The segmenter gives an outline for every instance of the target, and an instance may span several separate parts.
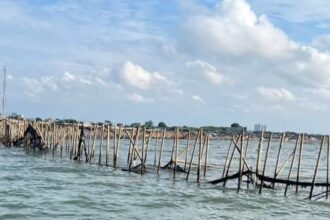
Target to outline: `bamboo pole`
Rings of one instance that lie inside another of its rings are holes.
[[[300,171],[302,156],[303,147],[304,139],[304,134],[301,135],[300,146],[299,153],[298,162],[297,175],[296,179],[297,183],[296,188],[296,193],[298,193],[299,181],[300,175]]]
[[[130,141],[129,148],[127,158],[127,162],[129,165],[130,158],[132,151],[134,142],[131,138]],[[134,132],[135,128],[132,128],[131,131],[131,137],[135,136],[134,135]],[[127,128],[125,131],[128,136],[129,136],[129,134],[127,130]]]
[[[191,159],[190,160],[188,172],[187,173],[186,180],[187,182],[191,171],[191,168],[194,156],[197,143],[200,133],[200,132],[199,130],[196,136],[195,142],[193,147]]]
[[[273,134],[271,131],[267,147],[266,152],[264,163],[263,171],[262,175],[264,178],[265,174],[267,165],[268,156],[269,154],[269,150],[271,143]],[[261,194],[263,185],[263,179],[262,179],[260,184],[259,193],[260,194]]]
[[[156,166],[157,160],[157,153],[158,143],[159,135],[159,131],[157,130],[156,136],[156,140],[154,152],[154,166]]]
[[[315,183],[318,170],[320,160],[322,151],[322,148],[324,143],[325,137],[323,136],[320,146],[319,153],[318,152],[318,157],[314,173],[311,187],[309,197],[310,200],[312,197]]]
[[[114,136],[113,151],[113,167],[115,167],[116,155],[116,150],[117,136],[117,127],[115,124],[114,129]]]
[[[280,159],[281,151],[283,144],[284,139],[285,137],[285,133],[282,133],[282,135],[279,147],[276,161],[274,173],[274,180],[272,184],[274,189],[275,187],[275,181],[277,176],[277,172],[278,166]]]
[[[143,173],[144,159],[144,155],[145,139],[146,132],[146,128],[145,125],[143,129],[143,133],[142,136],[143,134],[142,144],[142,148],[141,153],[142,151],[141,156],[142,156],[141,161],[140,167],[141,171],[140,171],[142,175]]]
[[[184,170],[185,172],[186,170],[187,161],[188,157],[188,153],[190,145],[190,134],[191,136],[190,131],[188,131],[188,136],[186,150],[185,155]]]
[[[99,165],[101,165],[102,153],[103,138],[104,136],[104,124],[102,124],[101,139],[99,147]]]
[[[163,132],[162,140],[160,148],[158,163],[157,171],[157,175],[159,175],[160,168],[161,164],[161,161],[163,149],[164,142],[166,133],[166,129],[164,129]]]
[[[120,124],[119,129],[118,137],[116,147],[116,151],[115,151],[116,153],[114,165],[115,169],[116,168],[119,155],[120,143],[121,137],[122,127]]]
[[[199,153],[198,161],[197,176],[197,183],[201,182],[200,181],[200,176],[201,160],[201,154],[203,139],[203,130],[202,128],[200,134],[200,138]]]
[[[173,177],[175,180],[176,176],[177,165],[178,149],[178,142],[179,130],[177,127],[176,132],[176,140],[175,151],[174,166],[174,170]]]
[[[256,166],[256,173],[258,176],[259,172],[259,167],[260,159],[262,148],[263,138],[264,130],[262,130],[260,136],[260,138],[258,148],[258,152]]]
[[[204,171],[203,175],[205,178],[207,169],[208,156],[209,144],[209,136],[207,133],[206,140],[207,140],[206,143],[206,149],[205,156],[204,167]]]
[[[290,168],[288,175],[288,180],[289,182],[292,170],[294,163],[296,153],[297,149],[298,141],[299,143],[299,140],[300,136],[301,138],[300,133],[297,138],[297,139],[294,150],[293,155],[293,156]],[[286,196],[288,187],[288,183],[287,182],[285,189],[284,196]]]
[[[92,128],[93,128],[91,124],[89,131],[88,147],[88,157],[90,161],[91,150],[92,146],[91,147],[92,139]]]
[[[242,158],[243,154],[242,156],[243,152],[243,143],[244,135],[244,131],[242,131],[241,139],[240,148],[240,152],[239,157],[240,155],[239,164],[239,176],[238,180],[237,193],[238,193],[241,187],[242,176],[243,168]]]
[[[109,166],[109,156],[110,140],[110,126],[111,125],[107,124],[107,138],[106,153],[106,166]]]
[[[99,128],[98,130],[98,125],[95,125],[94,132],[93,143],[91,153],[91,155],[90,162],[93,158],[94,160],[95,153],[96,141],[98,134]]]

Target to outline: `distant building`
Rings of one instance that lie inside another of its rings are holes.
[[[256,124],[254,126],[254,131],[257,132],[266,131],[266,125]]]

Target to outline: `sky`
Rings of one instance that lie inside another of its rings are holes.
[[[235,121],[252,130],[255,123],[266,124],[268,130],[306,132],[330,134],[330,4],[329,0],[268,0],[266,5],[264,0],[150,0],[146,1],[118,0],[0,0],[0,65],[7,67],[7,111],[20,113],[27,117],[73,118],[85,121],[109,121],[127,124],[151,120],[157,123],[162,120],[168,125],[207,126],[228,126]]]

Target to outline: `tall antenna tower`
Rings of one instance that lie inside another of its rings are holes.
[[[2,104],[2,114],[5,119],[6,115],[6,107],[7,103],[6,92],[6,66],[4,66],[3,71],[3,89],[2,93],[3,91]]]

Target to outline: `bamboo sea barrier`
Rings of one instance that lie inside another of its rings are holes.
[[[94,124],[88,125],[73,123],[63,123],[6,119],[1,119],[0,130],[2,136],[0,140],[4,147],[21,147],[28,151],[49,151],[54,157],[58,155],[62,157],[67,155],[73,161],[89,163],[135,173],[142,175],[148,173],[155,173],[158,177],[163,171],[171,174],[175,180],[195,181],[199,183],[222,184],[222,187],[235,187],[238,193],[245,189],[245,181],[247,191],[252,185],[260,194],[265,189],[284,190],[284,196],[288,195],[290,187],[294,188],[295,194],[308,193],[308,199],[327,199],[329,194],[330,142],[330,136],[322,136],[318,142],[319,148],[313,145],[314,152],[306,151],[307,146],[312,147],[306,141],[306,134],[299,134],[291,140],[287,140],[287,136],[284,132],[276,137],[273,133],[263,131],[254,139],[247,133],[235,134],[226,143],[230,146],[219,145],[219,139],[213,139],[211,135],[202,129],[195,131],[184,131],[177,128],[173,131],[140,127],[113,126],[109,124]],[[223,148],[224,155],[221,157],[213,152]],[[311,166],[306,167],[307,158]],[[321,172],[322,161],[325,169]],[[212,154],[212,163],[208,160]],[[306,172],[307,168],[311,172]],[[197,178],[192,180],[192,176]],[[308,186],[308,191],[304,190]]]

